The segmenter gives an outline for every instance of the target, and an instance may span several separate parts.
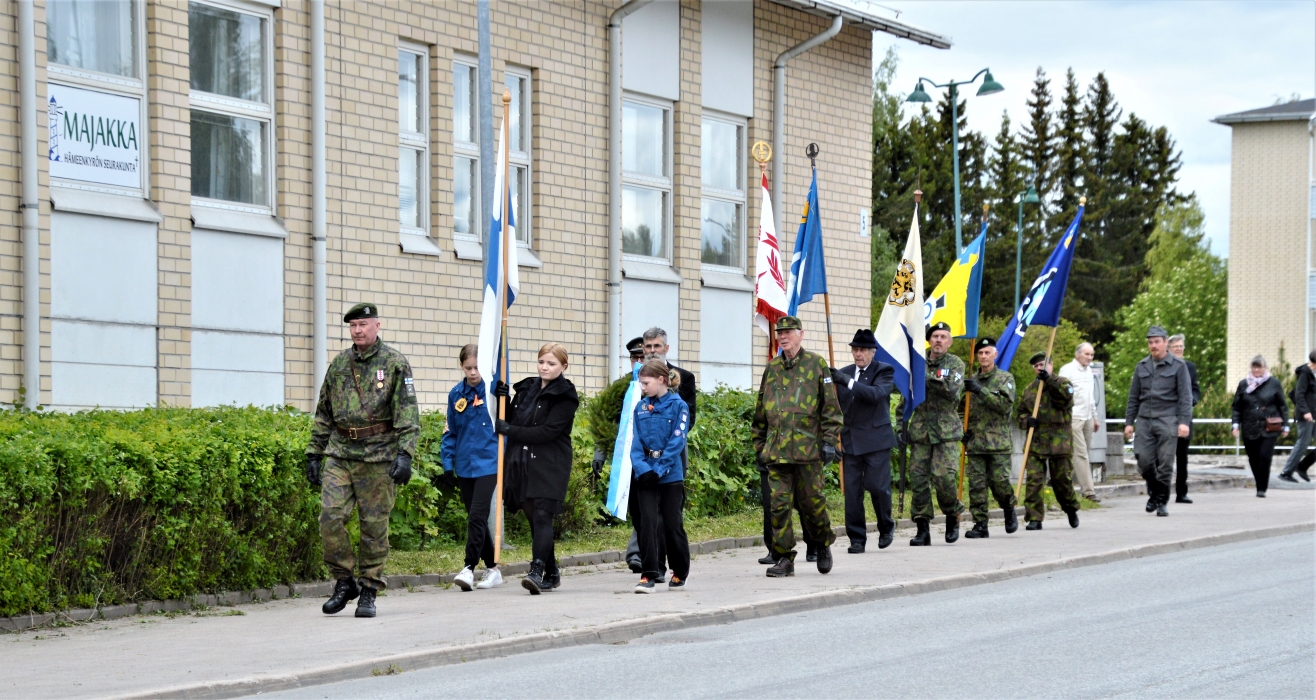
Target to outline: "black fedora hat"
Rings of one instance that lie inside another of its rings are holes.
[[[857,330],[852,341],[848,344],[852,347],[867,348],[877,349],[877,343],[872,330],[862,328]]]

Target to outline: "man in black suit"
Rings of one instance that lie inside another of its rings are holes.
[[[1190,425],[1189,437],[1178,438],[1176,453],[1176,503],[1190,504],[1194,502],[1188,497],[1188,456],[1193,432]],[[1184,360],[1188,370],[1191,384],[1192,402],[1194,407],[1200,402],[1201,396],[1197,368],[1193,362]],[[1185,348],[1185,335],[1177,334],[1168,339],[1169,352],[1179,359],[1183,359]]]
[[[890,395],[894,385],[894,367],[874,359],[877,346],[873,331],[859,328],[850,344],[855,363],[838,370],[832,368],[832,378],[844,416],[844,423],[841,435],[843,452],[846,530],[851,542],[848,553],[864,553],[867,536],[864,502],[865,491],[870,495],[878,520],[879,548],[884,549],[892,543],[895,524],[891,515],[891,487],[890,450],[897,444],[890,420]]]

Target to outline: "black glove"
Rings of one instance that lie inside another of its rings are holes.
[[[307,457],[305,468],[305,473],[308,483],[316,488],[322,486],[322,471],[323,457],[318,455]]]
[[[502,381],[498,381],[495,385],[494,390],[494,396],[499,397],[510,397],[510,389],[508,384]]]
[[[639,485],[646,487],[652,487],[657,485],[659,481],[659,478],[656,472],[648,471],[636,478]]]
[[[591,463],[591,467],[593,478],[597,480],[601,476],[601,472],[605,461],[605,453],[601,448],[597,448],[595,452]]]
[[[498,418],[495,422],[495,429],[496,433],[505,435],[509,432],[511,425],[506,421]]]
[[[911,444],[912,441],[908,429],[903,429],[897,432],[897,444],[902,447]]]
[[[822,456],[824,464],[833,464],[839,462],[840,458],[837,450],[833,445],[824,444],[822,447]]]
[[[975,394],[979,394],[982,390],[982,385],[974,378],[967,375],[964,379],[964,387],[966,391]]]
[[[973,439],[975,435],[974,431],[970,430],[965,430],[962,439],[962,443],[968,444]]]
[[[854,377],[850,375],[846,374],[835,368],[829,368],[830,370],[831,377],[834,383],[840,386],[848,386],[850,382]]]
[[[444,471],[442,475],[442,481],[447,487],[455,489],[460,487],[457,475],[455,474],[455,470],[452,471]]]
[[[1026,418],[1025,424],[1027,428],[1035,430],[1040,426],[1040,421],[1034,417],[1030,416]]]
[[[410,481],[412,474],[412,456],[400,450],[393,464],[387,473],[397,485],[405,485]]]
[[[1040,381],[1045,382],[1051,377],[1050,372],[1043,369],[1038,371],[1037,375]]]

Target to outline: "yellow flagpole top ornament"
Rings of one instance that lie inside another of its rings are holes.
[[[751,155],[758,163],[763,164],[769,162],[772,157],[772,149],[770,145],[763,141],[758,141],[751,147]]]
[[[1085,206],[1087,200],[1085,196],[1084,197],[1080,197],[1080,206]]]

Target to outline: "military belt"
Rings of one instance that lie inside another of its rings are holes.
[[[337,432],[341,435],[350,439],[355,440],[380,434],[387,432],[392,428],[388,423],[378,423],[369,426],[352,428],[336,427]]]
[[[656,459],[660,458],[663,454],[663,450],[653,450],[645,449],[644,451],[647,457],[651,459]]]

